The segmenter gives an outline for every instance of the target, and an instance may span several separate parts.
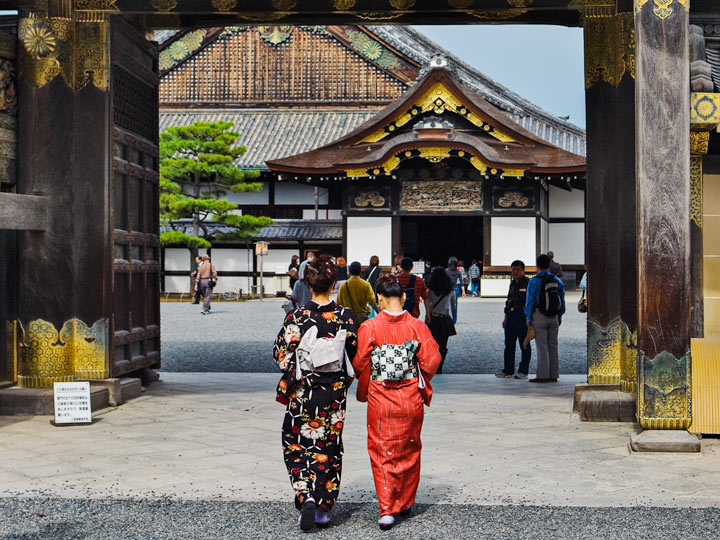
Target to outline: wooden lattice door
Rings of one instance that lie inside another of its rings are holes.
[[[111,74],[112,106],[112,181],[111,200],[114,256],[112,278],[113,313],[111,334],[112,338],[110,370],[114,377],[148,367],[155,368],[160,367],[160,275],[158,143],[158,100],[157,47],[124,21],[119,20],[112,23]]]

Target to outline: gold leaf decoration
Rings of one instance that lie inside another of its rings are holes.
[[[522,8],[524,7],[528,7],[533,4],[534,0],[507,0],[509,5]]]
[[[478,19],[485,20],[506,20],[515,18],[524,14],[528,11],[519,9],[507,9],[509,10],[487,11],[473,11],[469,10],[464,12]]]
[[[415,0],[390,0],[390,5],[396,9],[407,10],[415,6]]]
[[[237,0],[212,0],[211,4],[212,4],[213,8],[217,10],[222,12],[226,12],[230,11],[235,8],[237,4]]]
[[[297,2],[294,0],[272,0],[271,4],[274,9],[281,11],[287,11],[293,9],[296,5]]]
[[[337,10],[343,11],[348,10],[354,7],[356,3],[356,0],[333,0],[333,7]]]
[[[20,39],[24,46],[26,51],[34,58],[45,58],[52,54],[55,50],[57,45],[57,40],[55,35],[49,27],[42,21],[33,17],[21,20],[18,31]]]
[[[458,9],[466,9],[472,6],[474,1],[475,0],[448,0],[448,4],[452,7]]]
[[[403,16],[403,13],[381,12],[359,12],[356,16],[364,20],[380,21],[385,20],[389,20],[396,19]]]
[[[159,11],[164,11],[162,12],[170,11],[177,6],[177,0],[152,0],[151,4],[153,8]]]
[[[602,81],[613,86],[618,86],[626,72],[635,79],[636,60],[635,55],[635,41],[634,18],[632,13],[625,13],[610,17],[589,18],[585,20],[584,28],[585,34],[585,75],[586,89]]]

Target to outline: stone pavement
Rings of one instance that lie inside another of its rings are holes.
[[[277,375],[259,374],[168,374],[141,397],[118,408],[100,411],[93,426],[52,427],[49,417],[0,417],[0,495],[101,498],[173,498],[198,500],[289,501],[292,495],[283,464],[279,437],[284,408],[273,400]],[[536,385],[520,380],[500,380],[492,376],[442,375],[436,378],[436,397],[427,412],[423,433],[423,472],[418,502],[446,504],[588,506],[720,506],[720,440],[703,439],[702,452],[694,455],[632,454],[627,447],[634,424],[581,423],[571,411],[573,385],[583,379],[569,376],[554,385]],[[375,501],[364,430],[364,406],[352,397],[349,401],[341,502],[363,503]]]
[[[162,359],[164,371],[183,372],[259,372],[274,373],[276,368],[271,358],[271,349],[283,320],[282,301],[272,298],[264,301],[236,302],[215,302],[210,316],[200,315],[198,306],[188,303],[162,302]],[[504,331],[501,326],[504,303],[502,299],[461,298],[457,328],[458,335],[450,338],[448,358],[445,367],[446,373],[472,373],[491,374],[503,368]],[[567,296],[568,309],[559,333],[560,355],[560,373],[587,374],[586,347],[586,316],[577,312],[576,305],[579,295],[574,293]],[[535,348],[534,344],[530,371],[535,369]],[[519,363],[519,349],[516,354]]]
[[[273,400],[277,374],[167,373],[141,397],[118,408],[99,411],[92,426],[52,427],[49,417],[0,417],[0,538],[32,539],[243,538],[297,538],[298,534],[291,490],[282,459],[280,429],[284,408]],[[563,376],[557,385],[539,385],[481,375],[439,375],[433,382],[437,391],[423,428],[423,469],[416,515],[382,537],[393,538],[612,538],[709,538],[720,528],[720,440],[703,439],[701,454],[631,454],[628,445],[634,424],[581,423],[571,411],[573,386],[582,376]],[[349,400],[342,488],[333,528],[315,532],[319,538],[375,538],[377,509],[366,447],[364,408],[352,395]]]

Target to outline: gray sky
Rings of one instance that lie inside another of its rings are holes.
[[[508,25],[469,25],[465,26],[417,26],[416,29],[466,62],[503,85],[550,112],[559,116],[570,116],[570,121],[585,128],[584,72],[582,29],[556,26]]]

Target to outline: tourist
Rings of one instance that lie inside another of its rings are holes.
[[[468,271],[468,273],[470,280],[470,290],[473,297],[478,296],[480,288],[480,277],[482,272],[478,264],[477,260],[472,260],[472,263]]]
[[[412,274],[413,266],[413,259],[406,257],[400,261],[401,273],[396,276],[405,293],[404,307],[414,318],[420,318],[420,311],[419,306],[421,299],[425,306],[425,322],[430,323],[430,313],[427,288],[425,284],[424,280]]]
[[[288,267],[288,271],[287,273],[290,278],[290,287],[291,291],[293,290],[295,283],[299,278],[299,271],[298,273],[299,265],[299,255],[293,255],[290,263]]]
[[[429,325],[428,325],[434,339],[438,344],[442,359],[437,370],[438,375],[442,373],[445,360],[448,352],[447,345],[449,337],[457,334],[452,319],[452,302],[451,298],[454,293],[450,280],[444,268],[438,267],[432,271],[428,281],[428,296],[431,316]]]
[[[466,269],[462,260],[458,260],[458,271],[460,272],[459,289],[459,296],[465,297],[467,292],[467,286],[469,285],[470,281],[469,275]]]
[[[563,274],[561,265],[554,260],[554,251],[548,251],[547,255],[550,259],[550,265],[549,269],[551,273],[552,273],[559,278],[562,278]]]
[[[379,265],[379,256],[373,255],[370,259],[368,268],[366,269],[364,274],[364,278],[371,286],[374,289],[376,281],[380,276],[382,272]]]
[[[295,283],[290,297],[293,303],[295,308],[301,308],[307,304],[312,298],[312,294],[310,289],[307,284],[305,279],[298,279]]]
[[[537,378],[529,380],[536,383],[556,382],[559,375],[558,330],[565,312],[565,292],[562,280],[549,271],[551,259],[548,255],[539,255],[536,262],[539,273],[529,281],[525,309],[526,324],[534,326],[537,352]]]
[[[504,310],[505,315],[502,324],[505,336],[504,363],[503,370],[494,374],[500,378],[506,378],[527,379],[531,357],[531,348],[529,344],[525,348],[524,343],[528,330],[524,313],[529,279],[525,274],[525,266],[523,261],[516,260],[511,263],[511,280]],[[516,343],[520,343],[521,359],[517,372],[515,372],[515,357]]]
[[[428,284],[433,270],[431,263],[431,261],[427,260],[425,262],[424,260],[423,280],[425,281],[426,285]]]
[[[194,260],[195,262],[195,268],[190,275],[193,283],[194,293],[194,298],[191,302],[191,304],[198,305],[202,294],[200,289],[195,286],[196,276],[199,269],[202,264],[202,258],[199,256],[195,256]]]
[[[338,276],[337,281],[340,283],[347,281],[348,277],[348,271],[346,259],[342,256],[338,256],[336,259],[336,265],[338,269]]]
[[[277,400],[287,406],[282,429],[284,459],[295,495],[295,505],[300,511],[299,526],[304,532],[309,530],[316,524],[324,528],[330,522],[329,514],[339,494],[342,464],[342,435],[345,418],[346,396],[354,375],[350,361],[357,351],[357,337],[351,311],[329,300],[337,278],[337,269],[328,255],[320,255],[306,266],[306,280],[312,292],[312,301],[288,315],[276,341],[273,353],[275,361],[284,374],[277,387]]]
[[[409,315],[403,308],[405,297],[403,287],[395,277],[384,277],[379,280],[376,288],[381,312],[359,328],[358,351],[352,363],[358,378],[357,399],[367,403],[368,449],[380,511],[379,527],[384,530],[392,528],[397,515],[408,515],[415,501],[420,475],[421,432],[424,414],[423,405],[430,405],[432,390],[430,382],[441,361],[439,350],[427,326]]]
[[[393,261],[393,265],[390,273],[393,276],[401,275],[402,271],[401,263],[404,257],[402,253],[399,253],[394,256]]]
[[[582,294],[580,299],[578,302],[578,311],[581,313],[587,313],[588,311],[587,283],[588,277],[587,271],[582,276],[580,283],[578,287],[582,290]]]
[[[298,279],[302,280],[304,277],[304,272],[307,265],[307,264],[313,260],[315,256],[315,252],[309,251],[306,256],[306,260],[301,263],[298,270]]]
[[[209,314],[211,307],[211,300],[213,289],[216,285],[218,278],[215,266],[210,262],[210,258],[207,254],[202,257],[202,265],[198,267],[195,279],[195,290],[201,292],[203,301],[203,307],[201,314],[205,315]]]
[[[458,302],[458,297],[459,295],[458,290],[461,283],[461,274],[458,268],[458,259],[455,257],[451,257],[448,261],[448,263],[446,271],[447,273],[454,291],[451,299],[452,303],[452,319],[454,324],[457,324]]]
[[[347,307],[351,309],[354,315],[355,325],[359,328],[361,324],[367,320],[371,312],[371,308],[377,311],[377,305],[374,291],[368,282],[360,277],[361,265],[359,261],[353,261],[349,267],[350,279],[341,285],[338,293],[337,302],[339,305]]]

